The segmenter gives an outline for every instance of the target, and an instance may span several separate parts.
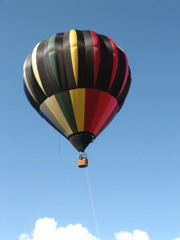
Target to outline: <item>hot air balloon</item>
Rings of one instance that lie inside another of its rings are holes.
[[[81,153],[78,162],[79,167],[87,167],[87,158],[85,152],[86,147],[94,140],[111,121],[120,110],[124,102],[129,90],[131,82],[131,75],[127,57],[124,51],[114,43],[112,39],[106,36],[88,30],[84,31],[74,30],[74,29],[64,33],[58,33],[47,39],[37,44],[32,52],[25,61],[23,69],[24,71],[24,90],[29,101],[36,110],[46,121],[66,138],[70,141],[73,146]]]

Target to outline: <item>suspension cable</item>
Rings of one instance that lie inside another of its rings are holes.
[[[96,213],[95,215],[95,210],[93,202],[92,194],[91,191],[89,178],[88,173],[88,171],[86,167],[86,172],[87,182],[89,193],[91,205],[93,213],[95,223],[97,232],[98,233],[98,237],[100,240],[100,234],[97,222]]]

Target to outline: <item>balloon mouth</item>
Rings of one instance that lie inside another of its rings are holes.
[[[68,139],[75,148],[80,152],[84,152],[84,151],[89,144],[94,141],[95,137],[95,135],[89,132],[83,131],[81,132],[75,133],[68,136]]]

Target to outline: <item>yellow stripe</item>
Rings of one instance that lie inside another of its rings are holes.
[[[59,105],[54,95],[46,99],[43,103],[40,108],[46,116],[46,112],[43,111],[43,104],[45,104],[50,111],[52,113],[48,115],[49,120],[53,122],[56,127],[60,129],[60,131],[61,131],[67,136],[73,133]],[[44,109],[45,111],[45,107],[44,105]],[[56,120],[53,120],[54,119]]]
[[[77,86],[78,84],[78,43],[77,34],[75,30],[71,30],[70,33],[69,37],[70,43],[70,45],[71,59],[72,63],[73,71],[76,83]]]
[[[75,119],[76,119],[76,123],[77,125],[78,131],[84,131],[84,126],[85,104],[85,90],[84,88],[81,88],[72,90],[68,91],[70,92],[71,99],[73,107]]]
[[[37,49],[40,43],[38,43],[34,49],[32,53],[32,66],[35,77],[37,81],[37,82],[44,93],[46,95],[45,91],[42,84],[39,74],[37,66],[37,62],[36,55]]]

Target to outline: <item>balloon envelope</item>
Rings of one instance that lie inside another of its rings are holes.
[[[131,79],[130,69],[128,65],[128,60],[124,51],[115,44],[111,38],[98,34],[92,31],[87,31],[71,30],[64,33],[57,33],[48,39],[38,43],[32,52],[27,58],[24,64],[24,89],[28,99],[32,105],[43,118],[52,126],[69,140],[78,151],[84,151],[88,144],[94,140],[109,123],[122,107],[130,87]]]

